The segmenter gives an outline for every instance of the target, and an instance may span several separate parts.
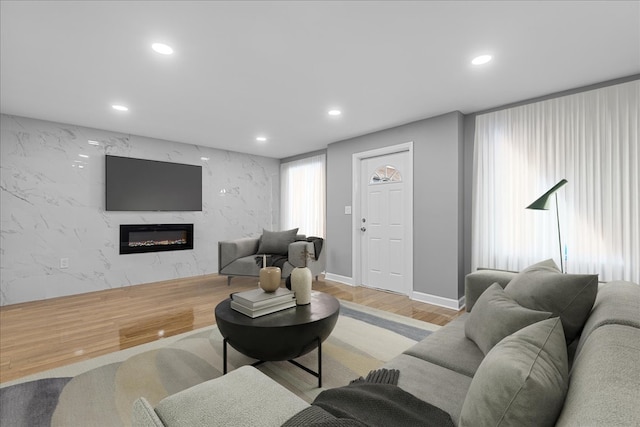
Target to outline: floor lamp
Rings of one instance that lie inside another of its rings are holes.
[[[562,253],[560,226],[558,206],[557,195],[556,191],[569,182],[565,179],[562,179],[550,189],[540,197],[527,207],[527,209],[542,210],[549,210],[549,200],[552,194],[555,196],[556,214],[557,218],[558,236],[559,247],[561,268],[562,273],[564,273],[564,267]]]

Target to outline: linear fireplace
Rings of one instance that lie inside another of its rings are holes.
[[[165,251],[182,250],[193,249],[193,224],[161,224],[157,225],[120,225],[120,254],[126,254]]]

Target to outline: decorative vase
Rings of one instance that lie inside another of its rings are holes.
[[[291,274],[291,289],[294,291],[297,305],[305,305],[310,304],[311,300],[312,280],[312,275],[310,269],[306,267],[295,267]]]
[[[259,277],[260,277],[259,285],[263,291],[268,292],[273,292],[277,290],[280,286],[281,276],[281,269],[278,267],[274,267],[265,267],[261,268]]]

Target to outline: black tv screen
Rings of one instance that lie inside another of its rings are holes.
[[[202,170],[201,166],[190,165],[123,157],[106,155],[106,211],[202,211]]]

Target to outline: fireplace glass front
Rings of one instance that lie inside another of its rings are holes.
[[[193,224],[160,224],[158,225],[120,225],[120,254],[124,254],[167,251],[193,249]]]

